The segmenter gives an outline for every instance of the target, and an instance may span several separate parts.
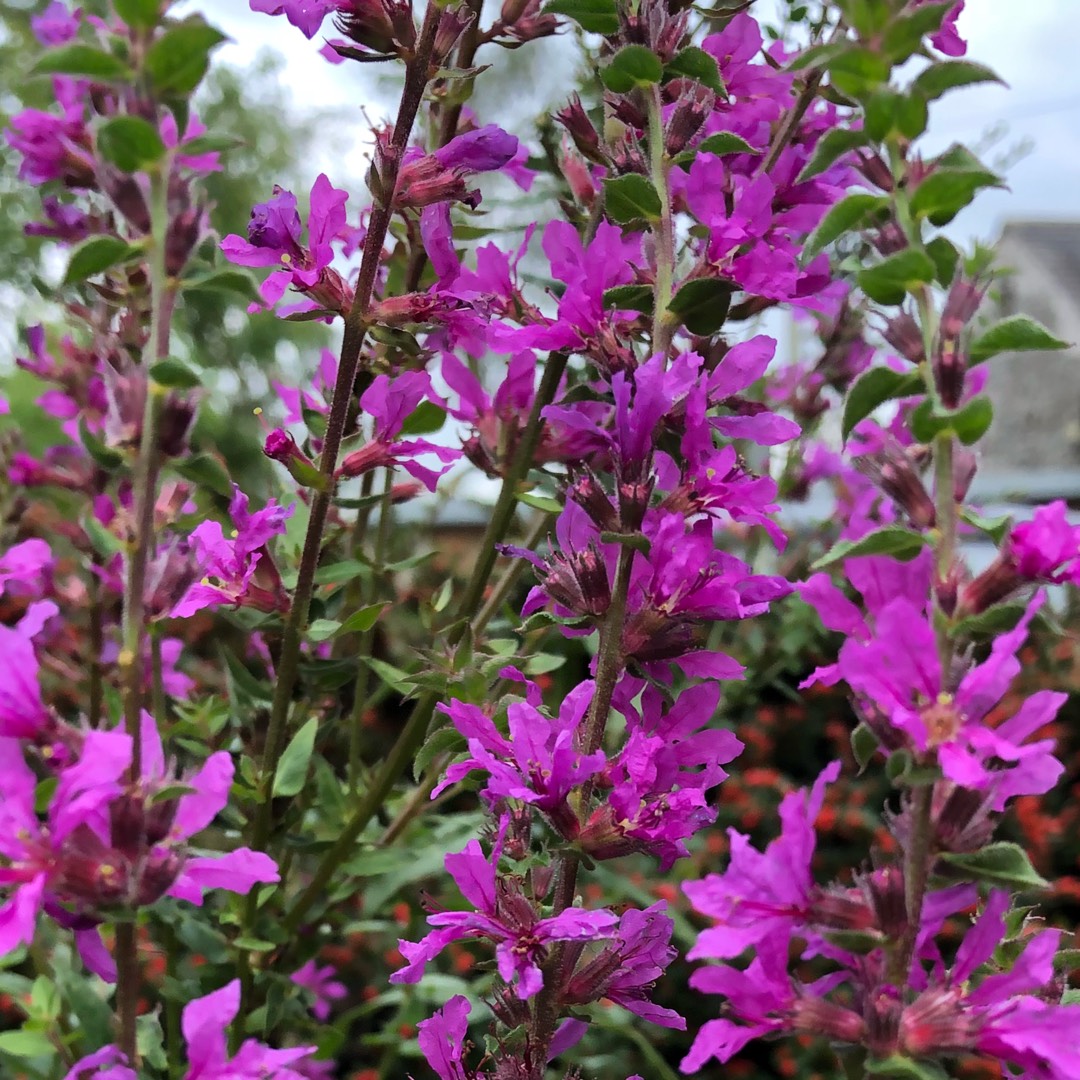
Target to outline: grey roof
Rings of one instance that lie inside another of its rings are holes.
[[[1053,274],[1065,287],[1074,289],[1080,298],[1080,221],[1075,220],[1043,221],[1012,221],[1004,223],[1000,240],[1010,240],[1038,253],[1047,263]]]

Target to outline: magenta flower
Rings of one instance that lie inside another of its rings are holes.
[[[690,959],[706,957],[734,958],[750,946],[760,949],[765,941],[781,946],[785,956],[789,939],[807,923],[816,891],[810,865],[816,845],[814,822],[823,805],[826,785],[837,780],[841,763],[833,762],[823,770],[810,791],[787,793],[780,804],[781,835],[762,852],[753,849],[747,836],[729,828],[730,858],[728,869],[722,874],[711,874],[699,881],[687,882],[682,886],[696,911],[716,920],[716,925],[702,931],[688,955]]]
[[[591,703],[594,686],[589,680],[575,687],[564,700],[556,717],[547,717],[540,709],[540,693],[533,683],[527,683],[528,700],[508,705],[508,736],[503,736],[479,706],[457,701],[439,707],[468,741],[469,757],[450,766],[438,787],[432,793],[432,798],[473,771],[480,770],[489,774],[482,794],[491,807],[503,799],[518,799],[534,805],[551,817],[564,836],[577,834],[577,814],[566,804],[569,793],[600,772],[607,765],[603,750],[585,756],[577,743],[577,735]]]
[[[273,1049],[252,1039],[246,1040],[230,1059],[225,1030],[237,1015],[240,1005],[240,981],[235,979],[219,990],[190,1002],[183,1008],[180,1025],[187,1045],[185,1080],[305,1080],[305,1074],[291,1067],[302,1062],[317,1051],[315,1046]],[[107,1047],[78,1063],[65,1080],[125,1080],[136,1075],[133,1071],[123,1071],[124,1056],[113,1047]],[[86,1072],[87,1066],[98,1071]]]
[[[504,981],[517,984],[517,996],[524,1001],[539,992],[543,984],[542,966],[550,943],[558,941],[590,942],[612,937],[617,918],[610,912],[569,908],[556,916],[542,917],[521,891],[518,881],[499,875],[497,866],[501,852],[501,840],[495,845],[490,860],[484,857],[479,841],[473,840],[459,853],[446,856],[445,867],[475,911],[442,911],[428,916],[428,924],[436,928],[420,942],[399,941],[399,947],[409,964],[389,977],[392,983],[415,983],[421,979],[425,966],[451,942],[464,937],[480,937],[496,943],[497,970]]]
[[[54,0],[41,14],[32,17],[30,21],[32,31],[39,42],[46,46],[55,46],[65,44],[79,33],[81,9],[71,12],[61,0]]]
[[[15,628],[0,625],[0,739],[32,739],[51,725],[52,717],[43,701],[38,679],[39,665],[30,632],[35,626],[21,624]],[[55,610],[50,604],[50,611]]]
[[[353,477],[376,468],[387,468],[399,465],[434,493],[439,479],[461,455],[461,451],[420,439],[402,441],[397,438],[407,420],[424,399],[443,405],[433,390],[429,374],[421,371],[406,371],[392,380],[386,375],[377,375],[360,399],[361,409],[373,418],[372,438],[363,447],[345,455],[337,472],[338,477]],[[418,463],[414,458],[431,454],[445,464],[442,469],[434,470]]]
[[[295,510],[294,506],[282,507],[271,501],[261,510],[249,514],[247,496],[235,485],[229,513],[234,526],[234,536],[227,540],[218,521],[204,521],[190,535],[203,578],[190,586],[170,614],[177,618],[189,617],[203,608],[225,604],[233,606],[249,606],[265,611],[283,611],[288,609],[289,600],[267,550],[269,539],[285,532],[285,523]]]
[[[249,0],[250,9],[254,12],[262,13],[274,16],[284,14],[290,23],[310,39],[318,32],[327,15],[337,10],[339,6],[339,0]]]
[[[7,592],[21,596],[41,596],[48,584],[53,558],[50,547],[44,540],[32,538],[13,545],[0,558],[0,594]]]
[[[563,1003],[579,1005],[606,998],[622,1006],[642,1019],[666,1027],[685,1031],[686,1020],[673,1010],[655,1005],[649,998],[655,984],[677,955],[677,949],[670,944],[674,923],[666,913],[666,903],[661,901],[643,910],[629,908],[621,917],[615,939],[576,970],[562,996]]]
[[[331,965],[319,967],[312,958],[289,977],[292,982],[310,992],[312,996],[311,1012],[318,1021],[325,1022],[331,1013],[333,1003],[346,997],[348,993],[347,987],[341,982],[335,979],[336,971]]]
[[[835,670],[857,696],[872,725],[876,717],[903,734],[918,752],[934,751],[945,776],[962,787],[994,791],[994,808],[1001,811],[1009,798],[1021,794],[1040,794],[1051,789],[1064,768],[1053,755],[1053,740],[1027,741],[1055,718],[1067,695],[1044,690],[1029,696],[1014,716],[994,728],[983,721],[1007,690],[1022,667],[1015,655],[1027,636],[1028,625],[1043,601],[1038,593],[1015,629],[995,639],[988,659],[969,669],[955,688],[944,684],[933,629],[924,613],[902,597],[890,602],[878,615],[873,639],[845,641]]]
[[[428,1063],[441,1080],[472,1080],[476,1075],[474,1071],[466,1069],[463,1061],[468,1024],[468,1017],[471,1007],[467,998],[457,994],[432,1016],[417,1025],[417,1043]]]
[[[246,240],[232,233],[221,242],[221,249],[231,262],[250,267],[277,267],[261,285],[260,292],[268,306],[273,306],[291,285],[321,306],[337,311],[346,312],[351,302],[351,290],[331,265],[334,256],[332,242],[345,226],[347,192],[333,188],[325,174],[320,174],[311,189],[307,246],[300,244],[302,229],[295,196],[275,185],[273,199],[253,207]]]
[[[62,112],[58,115],[35,109],[26,109],[12,116],[4,136],[11,146],[22,158],[18,172],[19,178],[35,187],[60,179],[70,188],[85,189],[95,185],[95,164],[90,150],[91,138],[85,122],[85,105],[81,86],[69,79],[58,79],[53,83]]]

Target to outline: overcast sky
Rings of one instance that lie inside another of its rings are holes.
[[[957,140],[983,152],[991,164],[1024,142],[1031,152],[1007,168],[1009,191],[982,193],[975,206],[953,224],[957,239],[993,239],[1005,219],[1080,218],[1080,68],[1073,30],[1080,0],[969,0],[959,26],[969,43],[968,57],[993,67],[1009,85],[980,87],[954,92],[932,109],[928,153]],[[371,66],[327,64],[316,52],[321,41],[309,42],[282,19],[250,13],[246,0],[234,0],[212,5],[190,1],[181,8],[204,10],[233,40],[218,52],[219,60],[244,67],[264,48],[286,55],[285,79],[301,113],[305,104],[338,107],[355,149],[344,157],[313,163],[313,168],[326,168],[333,180],[344,171],[361,177],[367,125],[361,107],[374,119],[391,107],[390,97]],[[527,137],[530,119],[548,103],[562,103],[573,74],[566,41],[557,38],[535,43],[509,54],[490,46],[479,59],[509,62],[521,91],[508,98],[506,81],[499,79],[499,99],[483,94],[484,78],[478,80],[477,110],[484,121],[496,121]],[[1002,136],[988,148],[985,139],[997,126]]]

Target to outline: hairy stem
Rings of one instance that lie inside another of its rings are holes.
[[[653,85],[649,99],[648,120],[651,180],[660,198],[661,216],[654,234],[656,249],[656,275],[654,289],[654,308],[652,328],[652,352],[666,354],[671,342],[674,328],[668,320],[668,308],[672,298],[675,255],[675,241],[674,226],[668,182],[668,163],[665,150],[661,92],[659,85]]]

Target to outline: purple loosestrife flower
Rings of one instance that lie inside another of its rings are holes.
[[[13,545],[0,558],[0,595],[6,592],[15,595],[41,597],[48,583],[53,560],[51,548],[44,540],[32,538]]]
[[[506,983],[517,983],[517,996],[524,1001],[538,993],[543,985],[542,966],[550,943],[558,941],[590,942],[611,938],[618,918],[610,912],[569,908],[557,915],[541,918],[534,905],[521,891],[519,880],[499,875],[497,867],[502,847],[502,838],[495,843],[490,860],[484,857],[479,841],[472,840],[461,853],[446,855],[445,867],[475,911],[439,912],[429,916],[428,924],[436,928],[418,943],[400,940],[399,947],[409,964],[390,976],[392,983],[415,983],[421,979],[425,966],[451,942],[464,937],[486,938],[496,943],[497,972]]]
[[[227,540],[219,522],[204,521],[192,532],[191,539],[203,578],[190,586],[170,614],[176,618],[188,617],[206,607],[223,605],[250,606],[265,611],[286,611],[290,602],[267,550],[268,540],[285,532],[285,521],[293,514],[294,506],[282,507],[271,501],[261,510],[249,514],[247,496],[235,485],[229,513],[234,526],[233,537]]]
[[[186,1060],[188,1067],[183,1080],[305,1080],[305,1073],[293,1068],[315,1053],[317,1048],[313,1046],[273,1049],[252,1039],[246,1040],[233,1057],[229,1056],[225,1030],[237,1015],[240,1005],[240,983],[237,978],[217,991],[189,1002],[182,1011],[181,1026],[187,1047]],[[76,1064],[65,1080],[125,1080],[136,1075],[133,1071],[105,1071],[123,1068],[124,1057],[117,1049],[108,1047]],[[86,1071],[88,1065],[97,1071]]]
[[[480,707],[458,701],[438,706],[467,740],[470,757],[449,767],[444,778],[432,793],[432,798],[473,771],[480,770],[489,774],[482,794],[492,808],[502,799],[517,799],[536,806],[551,818],[554,825],[565,837],[572,839],[578,832],[578,818],[567,802],[569,793],[603,770],[607,762],[603,750],[585,756],[581,751],[576,738],[592,701],[594,683],[586,680],[567,694],[555,718],[542,713],[539,688],[527,681],[527,700],[510,704],[507,710],[508,736],[504,736]],[[511,668],[500,673],[503,678],[519,676]]]
[[[703,931],[687,956],[691,959],[706,957],[732,958],[751,947],[759,948],[766,941],[782,945],[786,957],[786,942],[808,922],[816,893],[810,866],[816,845],[814,822],[823,805],[826,785],[837,780],[841,763],[833,762],[820,774],[812,789],[785,794],[780,806],[781,835],[761,853],[751,847],[749,837],[730,828],[730,862],[724,874],[710,874],[700,881],[684,883],[683,889],[696,911],[717,921],[716,925]]]
[[[457,994],[432,1016],[417,1025],[417,1043],[427,1062],[441,1080],[472,1080],[477,1074],[464,1065],[468,1019],[471,1008],[468,998]]]
[[[275,185],[273,199],[253,207],[246,240],[232,233],[221,242],[221,250],[232,263],[251,267],[277,267],[260,286],[260,294],[271,308],[291,285],[311,299],[316,305],[344,313],[351,305],[352,290],[331,265],[334,256],[332,242],[345,227],[347,192],[333,188],[325,174],[320,174],[311,189],[307,247],[300,244],[302,229],[295,196]]]
[[[320,1022],[326,1022],[332,1010],[333,1003],[348,996],[348,989],[344,984],[334,978],[336,971],[331,965],[319,967],[313,958],[290,976],[292,982],[309,991],[313,999],[310,1008],[313,1016]]]
[[[318,32],[327,15],[338,10],[341,5],[341,0],[249,0],[250,10],[274,16],[284,14],[290,23],[310,39]]]
[[[373,434],[369,442],[344,457],[336,475],[340,477],[353,477],[376,468],[388,468],[399,465],[434,493],[439,479],[461,455],[461,451],[421,439],[398,441],[397,437],[411,414],[425,400],[443,404],[432,389],[430,377],[425,371],[407,371],[392,380],[386,375],[377,375],[360,399],[362,410],[373,418]],[[443,468],[435,470],[419,464],[414,457],[432,454],[445,464]]]
[[[666,913],[666,903],[661,901],[644,910],[630,908],[621,916],[614,940],[576,970],[560,997],[566,1005],[581,1005],[606,998],[622,1006],[642,1019],[666,1027],[685,1031],[686,1020],[673,1010],[655,1005],[649,998],[656,981],[662,975],[677,955],[677,949],[670,944],[674,923]]]
[[[65,44],[79,33],[81,9],[71,12],[61,0],[54,0],[41,14],[31,18],[30,22],[32,31],[39,43],[48,47]]]
[[[404,154],[393,197],[394,207],[425,208],[421,220],[423,233],[430,233],[436,220],[440,222],[439,228],[444,229],[449,222],[450,202],[463,201],[475,208],[480,202],[479,192],[468,188],[467,179],[475,174],[502,169],[514,158],[518,150],[518,139],[493,124],[458,135],[444,146],[429,154],[418,148],[409,148]],[[380,150],[389,133],[379,135]]]
[[[1053,755],[1053,740],[1045,739],[1030,744],[1028,740],[1053,720],[1067,695],[1043,690],[1028,697],[1015,715],[993,728],[985,723],[986,716],[1002,698],[1022,667],[1015,656],[1027,635],[1028,626],[1044,599],[1037,593],[1016,628],[996,638],[986,661],[971,667],[955,685],[943,679],[933,628],[925,614],[905,599],[892,600],[878,615],[873,638],[867,641],[849,639],[843,645],[836,668],[838,676],[849,684],[872,726],[887,725],[902,733],[918,753],[934,752],[945,777],[962,787],[994,792],[994,810],[1002,810],[1010,797],[1022,794],[1040,794],[1051,789],[1064,768]]]
[[[38,676],[40,667],[34,648],[32,631],[40,629],[39,615],[49,616],[57,611],[54,604],[43,602],[39,605],[32,605],[23,621],[14,628],[0,625],[0,739],[33,739],[53,728],[53,716],[43,702]]]
[[[11,117],[4,138],[22,158],[18,172],[19,178],[36,187],[58,179],[72,189],[88,189],[95,186],[95,165],[91,150],[91,137],[85,121],[84,84],[58,77],[53,83],[61,114],[57,115],[35,109],[26,109]]]
[[[127,1059],[121,1050],[117,1047],[109,1045],[78,1061],[65,1076],[64,1080],[138,1080],[137,1073],[126,1064]]]

